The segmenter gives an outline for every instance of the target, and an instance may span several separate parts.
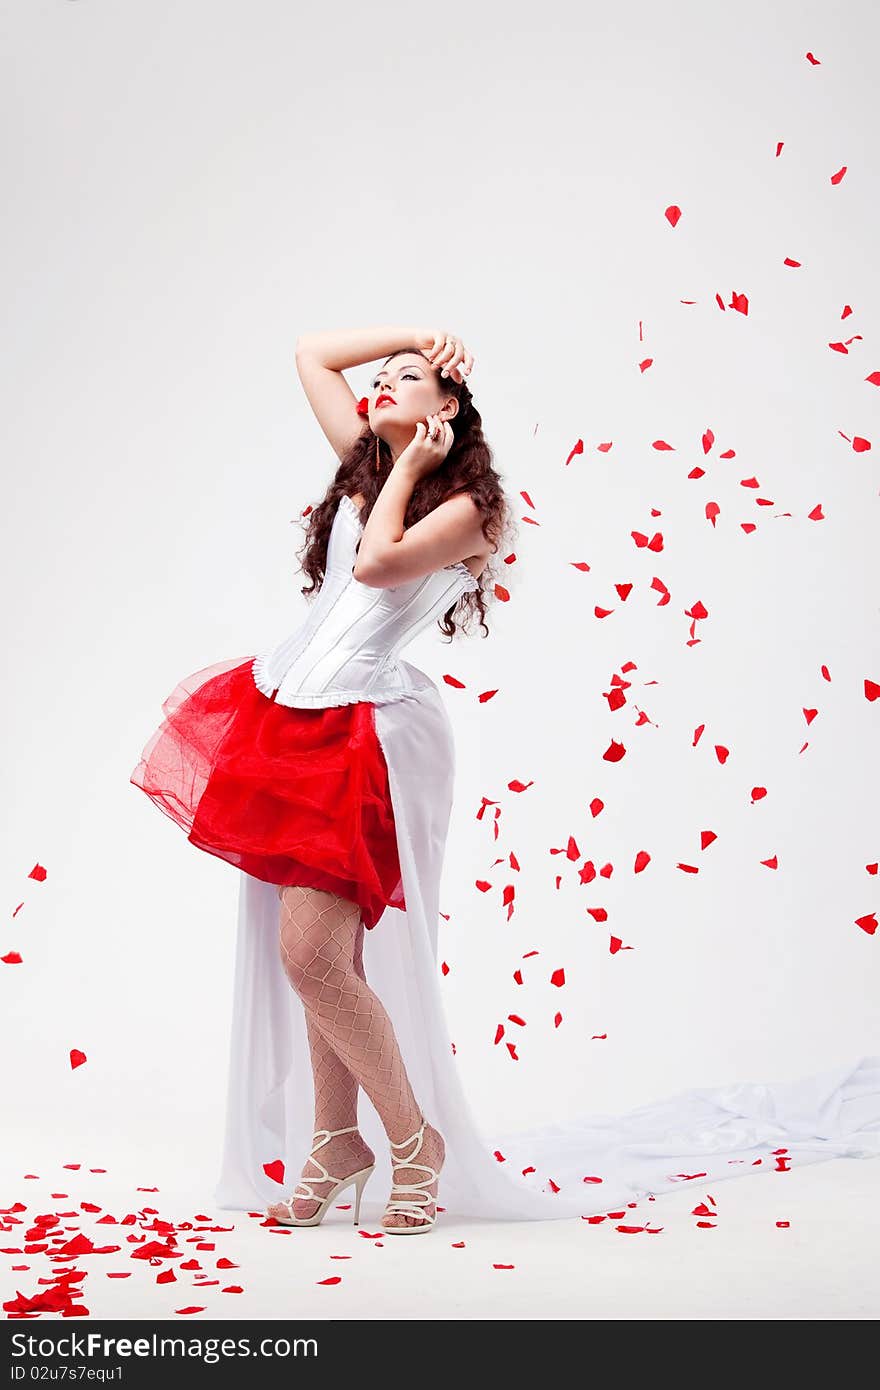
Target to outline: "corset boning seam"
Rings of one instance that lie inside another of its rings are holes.
[[[381,634],[385,627],[401,618],[407,611],[421,596],[438,571],[424,577],[424,581],[409,598],[403,607],[394,611],[383,621],[372,635],[374,638]],[[380,674],[411,636],[406,631],[394,644],[389,652],[381,658],[366,684],[365,691],[371,691]],[[439,596],[425,616],[426,622],[431,618],[440,604],[445,605],[447,597],[457,585],[457,580]],[[330,679],[334,680],[350,657],[346,657],[334,671]]]
[[[385,627],[405,614],[410,606],[418,599],[433,576],[429,575],[414,593],[410,597],[402,608],[394,610],[379,626],[372,635],[373,639],[381,634]],[[392,653],[388,653],[376,664],[376,668],[368,681],[366,689],[371,689],[380,671]],[[331,674],[330,681],[334,680],[348,661],[352,659],[355,653],[350,653]],[[352,576],[352,582],[356,584],[361,583]],[[385,590],[380,590],[379,601]],[[374,605],[367,612],[372,612]]]
[[[345,591],[343,586],[334,596],[326,612],[321,612],[316,604],[306,620],[306,630],[301,629],[272,651],[268,659],[260,665],[280,663],[286,663],[284,672],[278,679],[278,684],[273,688],[278,689],[292,663],[300,658],[308,648],[317,633],[332,613]],[[269,679],[275,682],[274,669],[272,673],[267,672]]]
[[[354,626],[365,619],[383,599],[383,591],[379,591],[375,599],[365,611],[356,613],[348,625],[336,639],[337,642],[345,638]],[[323,659],[320,655],[311,668],[301,676],[300,689],[304,682],[308,680],[317,665]],[[347,654],[338,667],[334,670],[329,678],[328,685],[350,658],[352,654]],[[351,582],[358,583],[352,578]]]

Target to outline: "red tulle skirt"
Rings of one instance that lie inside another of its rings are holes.
[[[251,659],[214,664],[182,680],[162,704],[165,718],[148,743],[129,781],[144,791],[160,809],[186,831],[191,843],[260,879],[280,885],[300,884],[339,894],[359,904],[365,926],[372,930],[386,906],[405,907],[387,768],[375,726],[373,705],[367,702],[331,707],[292,708],[277,703],[255,687]]]

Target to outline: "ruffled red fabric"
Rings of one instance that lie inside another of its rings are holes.
[[[406,909],[386,762],[375,728],[373,704],[366,702],[330,707],[289,708],[264,695],[253,682],[252,658],[216,663],[183,679],[162,703],[165,718],[148,742],[130,780],[186,832],[191,844],[226,860],[254,877],[277,884],[301,884],[337,893],[359,904],[366,928],[372,929],[387,906]]]

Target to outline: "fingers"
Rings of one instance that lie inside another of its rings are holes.
[[[443,335],[435,334],[433,347],[425,354],[435,368],[441,368],[441,378],[451,377],[457,383],[461,383],[472,371],[474,360],[473,355],[465,348],[461,340],[451,335]]]

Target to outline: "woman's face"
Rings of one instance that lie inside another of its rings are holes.
[[[438,372],[419,353],[405,353],[394,357],[371,378],[369,400],[369,422],[373,431],[397,452],[412,440],[417,422],[426,421],[429,414],[438,414],[449,401],[449,394],[442,391]],[[443,410],[444,418],[451,419],[456,408]]]

